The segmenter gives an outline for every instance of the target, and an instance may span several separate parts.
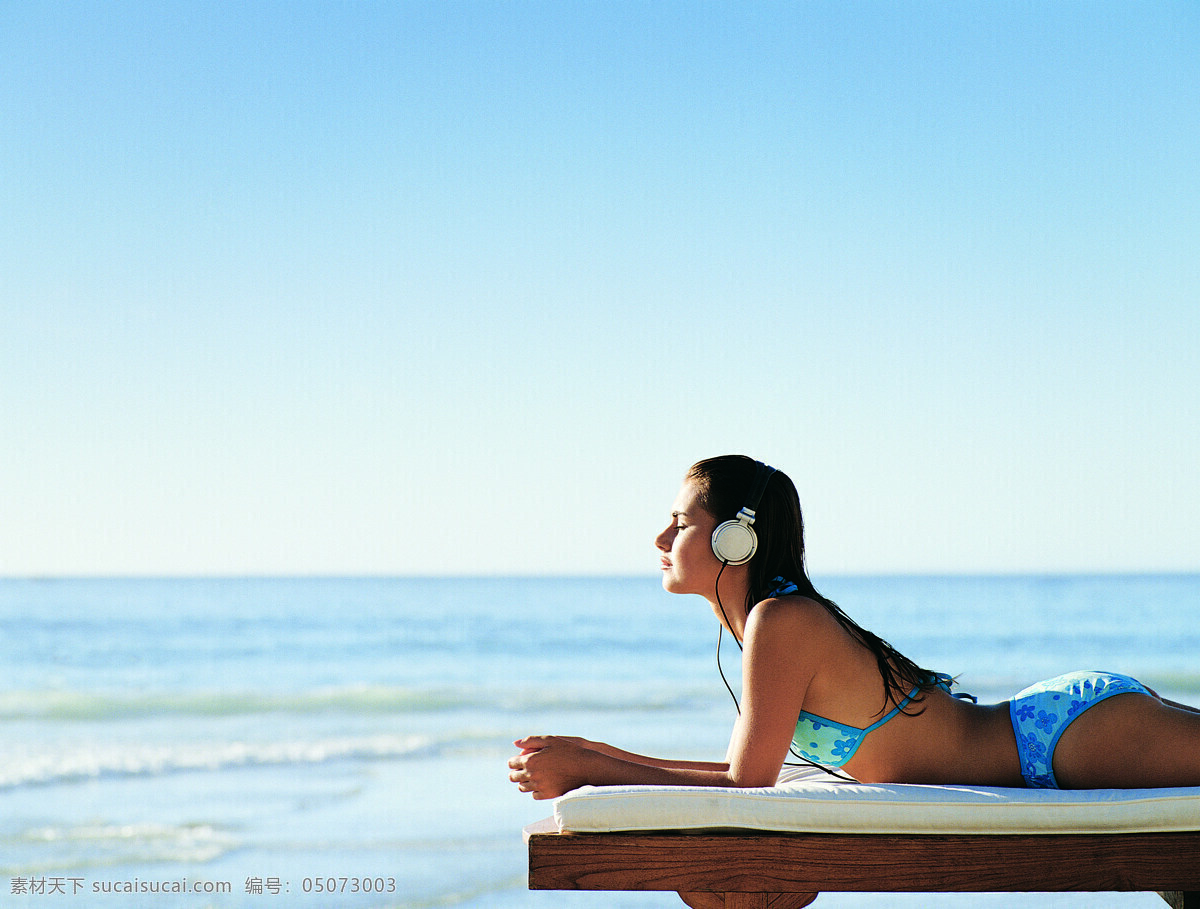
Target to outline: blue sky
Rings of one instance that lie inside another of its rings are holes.
[[[0,574],[489,573],[654,573],[653,539],[692,460],[735,450],[769,460],[794,477],[805,504],[813,572],[1200,570],[1200,175],[1200,8],[1191,3],[16,3],[0,10]]]

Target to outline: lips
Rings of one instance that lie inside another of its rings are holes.
[[[666,570],[672,567],[672,565],[670,561],[664,557],[660,559],[660,566],[662,570]]]

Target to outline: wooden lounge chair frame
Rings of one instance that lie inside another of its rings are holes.
[[[530,890],[675,891],[694,909],[788,909],[808,905],[821,891],[914,892],[1156,891],[1175,909],[1200,909],[1200,831],[1179,833],[958,835],[788,834],[749,831],[562,834],[549,818],[524,830],[529,852],[529,886]]]

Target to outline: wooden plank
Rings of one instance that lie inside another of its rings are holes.
[[[746,909],[748,899],[749,905],[759,909],[801,909],[814,901],[819,894],[802,894],[756,893],[750,894],[697,892],[682,892],[678,894],[684,903],[691,909]]]
[[[1173,891],[1165,892],[1161,891],[1157,894],[1164,899],[1172,909],[1200,909],[1200,892],[1187,892]]]
[[[767,894],[761,893],[731,893],[725,895],[725,902],[724,909],[767,909]]]
[[[708,833],[570,834],[532,832],[527,836],[530,851],[529,886],[533,889],[713,891],[719,893],[786,893],[834,891],[980,892],[985,891],[1200,891],[1200,833],[1094,835],[876,835]]]

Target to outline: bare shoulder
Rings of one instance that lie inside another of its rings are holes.
[[[804,597],[791,595],[760,601],[750,612],[745,629],[743,672],[744,687],[749,705],[760,703],[753,695],[765,692],[771,703],[778,705],[793,725],[814,674],[822,670],[831,653],[838,652],[832,644],[836,633],[828,627],[831,621],[828,611],[818,602]]]
[[[823,605],[809,598],[794,595],[769,598],[758,603],[749,614],[746,627],[746,645],[758,640],[785,641],[793,645],[813,646],[827,641],[840,630],[840,626]]]

